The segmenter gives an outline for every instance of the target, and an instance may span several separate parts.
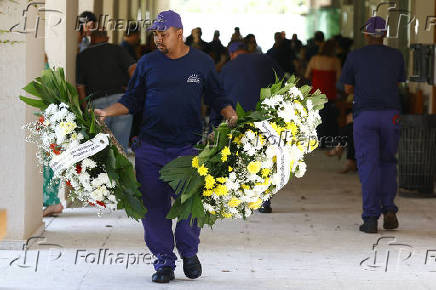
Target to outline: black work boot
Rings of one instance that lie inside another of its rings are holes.
[[[182,257],[183,261],[183,269],[186,276],[187,277],[191,279],[195,279],[201,276],[202,272],[202,269],[201,264],[196,254],[195,256],[191,257]]]
[[[272,213],[272,209],[271,206],[266,206],[265,207],[261,207],[257,210],[261,213]]]
[[[383,228],[389,230],[395,229],[399,227],[399,223],[395,212],[391,211],[387,211],[387,212],[383,214],[384,218]]]
[[[166,266],[157,270],[152,276],[152,281],[158,283],[169,283],[170,280],[174,280],[175,278],[173,269],[170,267]]]
[[[363,224],[359,226],[359,230],[366,233],[377,233],[378,231],[378,218],[376,217],[369,217],[364,219],[364,223]]]

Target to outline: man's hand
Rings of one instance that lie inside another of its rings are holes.
[[[229,105],[227,106],[221,110],[221,114],[223,117],[227,122],[230,128],[231,127],[235,127],[237,123],[238,117],[235,111],[231,105]]]
[[[94,112],[99,119],[100,121],[104,121],[106,117],[111,117],[128,114],[129,112],[128,108],[123,105],[120,103],[114,103],[114,104],[103,109],[95,109]]]
[[[95,109],[94,112],[96,116],[97,117],[98,117],[101,122],[103,122],[107,116],[107,112],[103,109]]]

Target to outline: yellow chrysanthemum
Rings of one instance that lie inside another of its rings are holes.
[[[248,164],[247,169],[249,173],[254,174],[258,173],[261,168],[261,162],[257,161],[253,161]]]
[[[220,183],[225,183],[227,180],[227,178],[223,177],[218,177],[220,178],[216,178],[216,182],[217,181]]]
[[[269,168],[263,168],[261,171],[263,179],[264,177],[265,179],[268,175],[269,177],[269,175],[271,171]]]
[[[226,162],[227,160],[227,156],[221,156],[221,160],[222,162]]]
[[[207,176],[206,174],[205,181],[205,188],[207,189],[211,189],[213,188],[215,184],[215,180],[214,177],[208,174]]]
[[[237,207],[241,202],[240,200],[235,197],[232,197],[228,203],[228,206],[231,207]]]
[[[262,184],[263,185],[269,185],[270,183],[270,178],[266,178]]]
[[[203,196],[211,196],[213,193],[213,191],[211,190],[204,190],[203,192]]]
[[[318,146],[319,145],[317,140],[315,139],[311,139],[309,143],[310,148],[310,152],[311,151],[315,150]]]
[[[290,163],[290,168],[291,172],[295,172],[293,170],[294,163],[295,165],[295,160],[291,160]]]
[[[261,134],[258,135],[260,144],[263,145],[265,142],[265,137]]]
[[[233,168],[230,166],[228,166],[228,171],[231,172],[233,171]]]
[[[243,136],[241,133],[240,135],[234,138],[232,142],[239,145],[240,143],[241,145],[241,140]]]
[[[192,157],[192,167],[195,168],[199,168],[199,161],[197,156],[196,155],[193,159]]]
[[[228,136],[228,139],[232,139],[232,137],[233,137],[231,133],[230,133],[226,136]]]
[[[222,196],[227,195],[228,191],[227,187],[224,185],[221,184],[217,186],[214,191],[217,196]]]
[[[224,218],[231,218],[232,216],[232,214],[226,212],[222,214]]]
[[[288,122],[290,123],[286,123],[286,129],[291,131],[292,136],[293,136],[297,135],[298,131],[298,128],[294,122]]]
[[[285,130],[285,129],[280,126],[278,126],[275,122],[271,122],[270,124],[272,128],[276,131],[279,136],[280,136],[281,132]]]
[[[249,190],[250,188],[250,186],[246,184],[242,184],[241,187],[245,190]]]
[[[201,166],[201,168],[200,166],[197,170],[200,176],[206,176],[208,173],[208,168],[205,167],[203,163]]]
[[[277,157],[275,156],[273,156],[272,160],[275,164],[277,161]]]
[[[73,132],[76,127],[77,129],[77,124],[73,122],[60,122],[59,127],[63,129],[65,135],[69,134]]]
[[[226,146],[222,149],[221,154],[221,155],[226,156],[230,155],[231,154],[230,150],[228,146]]]
[[[258,209],[261,205],[262,204],[262,200],[259,198],[258,197],[257,201],[248,203],[248,207],[251,209]]]

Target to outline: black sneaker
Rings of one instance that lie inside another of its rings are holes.
[[[272,213],[272,209],[271,206],[267,206],[265,207],[261,207],[257,210],[261,213]]]
[[[152,276],[152,281],[158,283],[169,283],[170,280],[174,280],[175,278],[173,269],[170,267],[166,266],[157,270]]]
[[[378,231],[378,221],[377,217],[370,217],[365,219],[363,224],[359,226],[359,230],[366,233],[377,233]]]
[[[383,214],[384,218],[383,228],[389,230],[395,229],[399,227],[399,225],[397,217],[394,211],[388,211],[387,212]]]
[[[195,279],[201,276],[202,272],[202,266],[196,254],[195,256],[191,257],[182,257],[183,261],[183,269],[186,276],[187,277],[191,279]]]

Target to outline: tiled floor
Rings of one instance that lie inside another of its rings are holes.
[[[99,218],[92,209],[68,209],[59,217],[46,219],[45,241],[27,251],[26,262],[22,251],[0,251],[0,289],[397,289],[436,289],[436,236],[435,211],[436,199],[426,199],[398,198],[400,229],[395,231],[381,231],[377,234],[363,234],[357,230],[360,219],[360,192],[357,174],[343,175],[336,173],[342,164],[335,159],[329,159],[319,151],[309,158],[308,172],[304,178],[293,181],[273,199],[273,214],[256,214],[245,221],[228,221],[217,224],[213,230],[206,228],[202,232],[199,256],[203,266],[203,276],[195,281],[184,277],[180,261],[176,270],[176,280],[168,285],[158,285],[151,282],[152,267],[149,254],[143,242],[143,232],[141,224],[126,218],[122,212]],[[43,245],[49,243],[56,245]]]

